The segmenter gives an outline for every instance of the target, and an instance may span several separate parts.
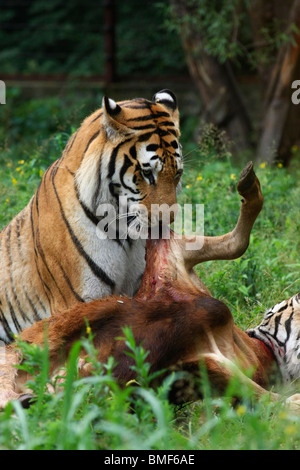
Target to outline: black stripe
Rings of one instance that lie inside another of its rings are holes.
[[[149,180],[149,184],[151,185],[155,185],[155,183],[156,185],[155,180],[152,173],[148,175],[145,175],[145,177]]]
[[[133,197],[127,198],[127,201],[131,201],[140,202],[146,198],[147,196],[147,195],[146,193],[143,197],[135,198]]]
[[[42,181],[42,182],[44,186],[44,190],[47,191],[47,186],[46,188],[47,181],[47,177],[50,170],[50,174],[52,170],[52,166],[55,164],[53,162],[46,170],[43,176]]]
[[[99,221],[99,218],[88,208],[84,202],[80,200],[80,198],[77,186],[74,183],[76,198],[77,196],[78,201],[82,208],[86,216],[91,220],[93,224],[97,225]]]
[[[98,177],[96,189],[93,196],[92,203],[94,212],[96,212],[97,208],[97,204],[98,196],[100,191],[101,183],[101,170],[102,154],[99,158],[97,169],[97,173]]]
[[[72,140],[69,146],[69,143],[68,145],[67,152],[69,152],[71,150],[76,138],[78,134],[78,128],[77,130],[73,135],[71,138]]]
[[[61,265],[59,265],[60,268],[67,283],[70,289],[76,298],[78,302],[84,302],[83,298],[80,297],[78,293],[77,293],[73,287],[71,282],[69,278]]]
[[[2,326],[7,337],[9,341],[13,341],[14,339],[13,334],[5,316],[1,308],[0,309],[0,316],[1,326]]]
[[[122,106],[122,107],[130,109],[149,109],[149,107],[146,103],[146,105],[130,105]]]
[[[91,124],[101,117],[103,114],[102,110],[91,122],[90,124]]]
[[[175,127],[173,126],[175,126],[174,122],[170,121],[163,121],[159,123],[160,128],[162,126],[168,127],[167,126]]]
[[[139,191],[136,189],[132,188],[129,186],[124,182],[124,176],[127,170],[130,166],[133,166],[133,164],[127,155],[125,155],[124,158],[124,162],[120,171],[120,181],[124,188],[128,189],[131,193],[135,194],[139,194]]]
[[[52,178],[52,183],[54,190],[59,206],[61,215],[64,222],[67,228],[71,238],[77,250],[81,256],[85,259],[93,273],[102,281],[113,289],[115,286],[115,282],[111,279],[109,277],[90,257],[85,251],[82,246],[80,242],[74,233],[65,215],[54,181],[55,173]]]
[[[130,129],[139,130],[152,129],[156,129],[157,126],[153,124],[147,124],[149,125],[139,126],[135,126]]]
[[[51,297],[54,298],[52,293],[48,286],[42,277],[37,263],[38,255],[36,247],[35,233],[34,231],[33,212],[33,199],[32,199],[30,207],[30,213],[31,227],[33,244],[34,248],[35,258],[35,264],[37,272],[41,282],[44,289],[44,291],[50,305],[50,300],[46,290],[47,289]]]
[[[139,136],[138,139],[139,142],[144,142],[148,140],[150,140],[150,139],[154,133],[157,133],[157,129],[156,131],[146,133]]]
[[[118,183],[114,183],[110,182],[108,186],[109,188],[110,193],[115,199],[118,206],[119,206],[119,191],[115,192],[115,188],[119,188],[120,186],[120,184]]]
[[[100,130],[98,130],[89,140],[85,149],[84,154],[84,156],[87,151],[90,145],[100,133]]]
[[[168,129],[169,133],[170,133],[176,137],[177,139],[178,135],[178,134],[176,130],[172,129]]]
[[[288,318],[285,322],[285,327],[287,335],[286,342],[286,344],[289,339],[291,332],[291,323],[293,319],[293,316],[294,312],[293,310],[292,314],[290,314]]]
[[[130,122],[135,121],[139,122],[148,121],[154,121],[154,119],[160,117],[160,116],[151,114],[147,114],[144,116],[138,116],[134,118],[127,119],[126,122]],[[171,116],[167,115],[165,116],[169,116],[169,117]],[[160,115],[163,116],[162,114]]]
[[[35,321],[40,321],[42,318],[38,313],[30,297],[23,286],[23,289],[25,293],[25,295],[30,305],[34,315]]]
[[[122,142],[113,149],[109,162],[109,166],[108,177],[109,178],[111,179],[115,171],[115,164],[116,160],[119,150],[121,147],[122,146],[131,140],[132,139],[128,139]]]
[[[146,150],[150,152],[150,151],[154,151],[155,152],[159,147],[159,145],[155,144],[150,144],[146,146]]]
[[[35,194],[35,198],[36,206],[37,213],[39,216],[39,205],[38,201],[39,193],[41,185],[41,181],[40,183]]]
[[[159,99],[159,104],[161,104],[165,106],[173,109],[174,110],[175,110],[177,106],[176,107],[176,103],[175,103],[171,100],[163,99]]]
[[[9,300],[7,292],[5,290],[6,300],[9,307],[11,318],[14,324],[17,331],[18,332],[22,330],[22,329],[18,321],[13,308]]]
[[[58,284],[56,279],[52,273],[47,263],[45,255],[41,245],[40,240],[39,228],[37,226],[36,231],[36,247],[40,257],[42,260],[55,285],[57,289],[65,303],[66,307],[68,307],[68,305],[67,301],[63,292],[60,288]]]
[[[161,137],[164,137],[168,135],[169,133],[169,131],[168,130],[164,130],[160,128],[156,128],[158,129],[154,132],[157,134]]]
[[[12,260],[10,243],[11,231],[11,223],[9,226],[7,235],[6,240],[6,244],[9,261],[9,272],[10,276],[11,288],[15,302],[24,322],[29,321],[28,317],[27,316],[22,308],[15,288],[13,276],[12,271],[12,264],[13,264]]]
[[[16,223],[16,232],[18,247],[19,251],[22,261],[24,261],[24,257],[23,255],[21,242],[20,237],[20,218],[18,215]]]
[[[288,304],[287,303],[281,307],[276,313],[278,313],[282,312],[288,308]]]
[[[48,314],[47,310],[45,306],[41,300],[39,296],[35,290],[34,294],[36,299],[45,313],[46,314]]]
[[[282,312],[280,315],[276,316],[275,320],[275,324],[274,337],[277,337],[278,330],[282,316]]]
[[[137,153],[135,145],[134,145],[130,148],[129,152],[132,158],[135,160],[137,159]]]

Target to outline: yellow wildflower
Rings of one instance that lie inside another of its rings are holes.
[[[16,170],[18,172],[20,172],[21,168],[19,167],[17,167]]]
[[[39,176],[42,177],[44,173],[44,172],[41,168],[39,171]]]
[[[287,435],[293,435],[297,433],[297,428],[294,424],[290,424],[285,427],[284,432]]]
[[[283,420],[286,420],[288,417],[288,415],[286,411],[281,411],[279,414],[279,418]]]
[[[24,164],[24,160],[19,160],[18,163],[20,164]]]
[[[18,184],[17,183],[17,180],[15,178],[11,178],[13,179],[11,180],[14,185]]]
[[[190,189],[191,185],[189,184],[185,186],[187,187],[185,188]]]
[[[198,175],[197,180],[200,181],[204,178],[200,175]]]
[[[282,163],[278,163],[277,167],[278,165],[278,168],[283,168],[283,164]]]
[[[230,177],[232,180],[236,180],[236,175],[235,174],[231,174]]]
[[[10,200],[8,197],[6,200],[7,204]]]
[[[7,167],[12,167],[12,163],[10,161],[8,164],[7,162]]]
[[[86,329],[86,333],[89,334],[91,333],[91,328],[89,325]]]
[[[266,162],[263,162],[258,166],[263,169],[266,167],[267,163]]]
[[[241,417],[242,416],[246,413],[247,410],[245,406],[243,405],[239,405],[236,409],[236,414]]]
[[[292,152],[294,153],[298,150],[298,146],[297,145],[293,145],[291,149]]]

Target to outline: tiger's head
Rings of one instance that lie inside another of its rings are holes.
[[[162,90],[154,95],[152,102],[141,98],[116,103],[111,98],[103,97],[102,109],[91,116],[83,123],[82,127],[94,129],[88,133],[86,150],[75,177],[79,200],[90,211],[96,215],[98,207],[105,203],[111,203],[119,210],[120,199],[127,204],[126,209],[130,223],[136,226],[148,227],[158,224],[161,220],[162,214],[158,207],[164,204],[171,208],[176,202],[176,197],[183,168],[180,142],[179,115],[175,94],[168,90]]]
[[[247,330],[247,334],[251,337],[258,339],[265,343],[273,352],[282,375],[284,382],[288,383],[300,377],[300,292],[289,299],[281,302],[273,307],[265,313],[262,322],[255,328]]]

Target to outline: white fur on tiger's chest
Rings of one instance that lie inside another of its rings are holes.
[[[81,277],[82,281],[82,289],[81,296],[85,301],[89,301],[107,296],[112,294],[117,295],[125,295],[132,297],[138,289],[143,272],[145,268],[145,249],[141,243],[135,242],[130,248],[126,241],[124,248],[116,242],[112,240],[97,240],[94,249],[94,253],[93,260],[104,272],[107,277],[114,283],[113,288],[104,281],[93,273],[89,266],[85,264]]]
[[[77,236],[87,256],[93,260],[93,266],[99,268],[98,276],[86,260],[82,259],[81,276],[81,290],[80,295],[85,301],[89,301],[111,295],[122,295],[133,296],[139,287],[140,281],[145,268],[145,240],[140,239],[133,241],[129,244],[126,240],[100,239],[97,233],[96,226],[81,212],[76,218],[76,224],[73,225]]]

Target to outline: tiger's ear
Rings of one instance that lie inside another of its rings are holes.
[[[176,96],[173,92],[167,89],[165,89],[158,92],[153,96],[152,101],[156,103],[158,103],[164,106],[168,111],[171,115],[175,122],[178,128],[179,124],[179,115]]]
[[[130,133],[130,129],[126,126],[122,108],[112,99],[104,96],[102,101],[103,115],[103,126],[105,127],[108,138],[117,138],[118,136]]]

